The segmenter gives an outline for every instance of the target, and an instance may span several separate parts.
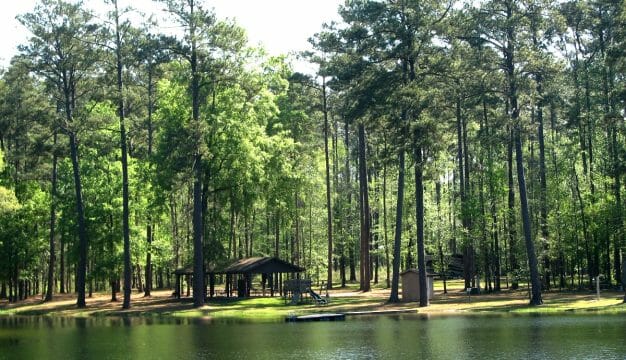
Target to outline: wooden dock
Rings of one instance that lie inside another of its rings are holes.
[[[380,310],[360,311],[356,311],[346,312],[345,315],[355,316],[362,315],[379,315],[406,314],[414,314],[418,312],[418,308],[414,308],[410,309],[394,309]]]
[[[418,311],[417,307],[412,309],[395,309],[367,311],[356,311],[341,313],[323,313],[306,315],[300,316],[292,315],[285,318],[285,322],[300,322],[323,321],[344,321],[346,316],[372,315],[376,315],[409,314],[416,314]]]
[[[324,321],[341,321],[345,320],[345,314],[337,313],[322,313],[318,314],[315,314],[299,316],[289,316],[285,318],[285,322],[301,322]]]

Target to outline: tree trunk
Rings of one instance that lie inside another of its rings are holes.
[[[275,215],[274,230],[274,257],[279,258],[280,258],[280,225],[281,219],[279,210],[277,210]],[[273,282],[274,286],[278,286],[277,290],[278,289],[280,289],[280,285],[279,274],[275,272],[274,277],[275,277]]]
[[[66,283],[65,270],[64,248],[64,238],[65,237],[61,236],[60,241],[60,254],[59,275],[59,284],[60,288],[59,291],[62,295],[66,292],[65,281]]]
[[[111,302],[116,302],[117,300],[116,294],[117,290],[117,282],[115,278],[111,278],[110,280],[111,292]]]
[[[626,255],[626,254],[622,254],[622,287],[624,290],[624,299],[623,303],[626,304],[626,256],[623,255]]]
[[[436,236],[437,240],[437,246],[440,268],[440,273],[443,282],[444,294],[447,294],[447,277],[448,265],[445,260],[442,241],[441,229],[442,225],[441,214],[441,182],[436,180],[435,185],[435,197],[437,216],[437,232]]]
[[[193,238],[194,260],[193,297],[194,299],[194,307],[199,307],[204,305],[204,270],[203,247],[203,230],[202,207],[202,175],[201,156],[199,153],[195,155],[194,168],[195,177],[194,179],[193,224]]]
[[[121,163],[122,165],[122,190],[123,210],[122,227],[123,225],[124,259],[124,297],[122,309],[130,309],[131,291],[130,285],[131,281],[131,267],[129,217],[129,192],[127,143],[125,125],[125,115],[122,70],[123,72],[122,60],[122,48],[119,19],[118,5],[117,0],[113,0],[114,9],[116,46],[117,93],[118,110],[120,133]]]
[[[71,158],[73,170],[73,174],[75,186],[76,202],[76,207],[78,219],[78,235],[79,239],[78,248],[78,259],[76,279],[77,301],[78,308],[86,308],[85,294],[87,263],[87,253],[88,243],[85,222],[84,209],[82,195],[82,186],[79,163],[78,152],[78,146],[75,134],[70,131],[69,136]]]
[[[50,220],[49,249],[49,257],[47,285],[47,289],[45,301],[52,301],[54,288],[54,276],[56,255],[55,252],[55,238],[56,216],[57,179],[57,157],[56,153],[57,135],[56,130],[53,136],[53,148],[52,171],[51,178],[52,183],[51,186],[51,197]]]
[[[589,238],[589,225],[587,219],[584,203],[580,190],[579,182],[578,177],[575,166],[573,164],[574,184],[574,188],[576,197],[578,201],[584,238],[587,239]],[[590,255],[588,245],[588,243],[585,239],[585,253],[587,260],[587,274],[590,278],[589,277],[590,284],[591,282],[592,272]],[[580,272],[582,269],[582,264],[577,260],[578,265],[579,277],[580,279]],[[579,259],[578,252],[578,244],[576,244],[576,249],[577,259]]]
[[[228,249],[227,256],[232,259],[237,259],[236,252],[236,240],[235,217],[235,212],[234,197],[231,190],[230,201],[230,236],[228,245]]]
[[[347,119],[345,121],[345,132],[344,136],[346,153],[345,164],[346,178],[347,208],[350,209],[346,223],[346,233],[345,235],[346,239],[350,239],[351,235],[352,223],[352,194],[351,181],[350,160],[349,133],[349,123]],[[356,270],[354,248],[352,245],[352,241],[347,241],[348,245],[348,259],[350,275],[349,276],[349,282],[356,282]]]
[[[193,237],[194,259],[194,270],[193,291],[194,307],[200,307],[204,305],[204,295],[205,291],[204,282],[203,232],[202,191],[203,177],[202,155],[200,152],[201,133],[196,133],[194,138],[196,148],[194,156],[193,216]],[[190,13],[191,17],[190,28],[191,50],[190,62],[191,68],[192,115],[193,120],[196,124],[199,132],[200,114],[200,74],[198,69],[196,29],[196,24],[194,2],[190,2]]]
[[[405,154],[404,149],[399,149],[398,181],[397,202],[396,210],[395,233],[394,242],[393,265],[391,288],[389,302],[394,303],[399,302],[398,292],[399,284],[400,262],[400,256],[402,233],[402,219],[403,211],[404,189],[405,163]]]
[[[383,163],[383,186],[382,190],[383,212],[383,233],[385,252],[385,257],[386,279],[386,288],[390,288],[390,258],[388,241],[387,224],[387,203],[386,199],[387,185],[387,168],[386,163]]]
[[[521,126],[519,116],[520,111],[518,107],[514,56],[515,30],[514,25],[510,24],[507,28],[506,35],[506,41],[505,62],[508,85],[508,93],[511,115],[511,122],[514,129],[514,138],[516,157],[516,163],[521,210],[522,222],[530,272],[531,290],[532,293],[530,303],[532,305],[538,305],[542,304],[541,291],[541,284],[538,271],[537,259],[532,238],[531,225],[526,189],[526,184],[524,170],[521,135]],[[513,18],[513,8],[507,3],[506,14],[509,21]]]
[[[415,161],[414,169],[415,175],[416,222],[417,230],[417,252],[418,270],[420,290],[419,293],[419,307],[425,307],[429,305],[427,282],[425,245],[424,232],[424,197],[423,174],[423,158],[421,146],[415,145],[414,151]]]
[[[497,202],[495,190],[493,151],[494,152],[493,146],[490,143],[487,148],[489,173],[488,174],[489,178],[488,183],[490,199],[490,212],[492,221],[491,226],[491,239],[493,246],[493,262],[494,266],[493,270],[494,282],[494,291],[501,291],[501,282],[500,280],[501,274],[500,246],[499,242],[497,218],[497,210],[496,206]],[[487,104],[485,98],[482,99],[485,132],[487,136],[491,136],[488,118]]]
[[[508,215],[508,223],[509,249],[509,275],[512,275],[511,288],[515,291],[518,287],[518,273],[519,267],[516,254],[517,248],[517,236],[516,225],[515,208],[514,201],[515,203],[513,168],[513,145],[514,141],[513,130],[510,128],[509,135],[509,140],[507,148],[508,187],[508,201],[507,205]]]
[[[527,199],[525,178],[524,175],[520,129],[517,126],[515,140],[516,156],[516,161],[520,199],[523,229],[529,265],[532,295],[531,296],[530,305],[540,305],[543,303],[541,295],[541,284],[538,271],[537,257],[535,253],[531,230],[530,218]],[[516,104],[514,104],[513,109],[516,109]]]
[[[145,287],[144,296],[151,296],[152,282],[153,284],[152,273],[153,275],[152,268],[151,254],[152,238],[153,237],[152,230],[151,219],[149,216],[148,220],[148,224],[146,227],[146,232],[147,246],[146,255],[145,278]]]
[[[537,117],[538,129],[537,131],[539,147],[539,165],[540,187],[540,227],[542,236],[543,252],[544,279],[543,284],[546,289],[550,290],[550,273],[549,240],[548,215],[547,194],[547,182],[546,171],[544,130],[543,109],[543,79],[540,74],[536,76],[538,101],[537,104]]]
[[[327,236],[328,240],[327,255],[327,289],[332,289],[332,284],[333,276],[332,272],[333,268],[333,240],[332,217],[331,190],[331,185],[329,155],[329,143],[328,145],[329,128],[326,88],[325,76],[322,76],[322,97],[323,105],[324,127],[324,143],[325,157],[326,189],[327,224]]]
[[[370,238],[370,213],[368,187],[366,150],[367,148],[365,134],[365,126],[360,122],[358,126],[359,148],[359,180],[361,217],[360,246],[360,290],[365,291],[370,291],[370,246],[369,242]]]
[[[623,245],[624,247],[623,220],[623,215],[621,195],[621,189],[620,168],[618,152],[617,131],[613,126],[612,133],[613,161],[614,194],[615,200],[615,204],[614,229],[615,227],[614,236],[614,261],[615,277],[618,284],[619,282],[621,273],[624,269],[621,267],[622,263],[620,260],[620,251]],[[626,289],[626,281],[622,280],[622,284]]]
[[[152,160],[153,134],[152,116],[153,110],[153,71],[152,64],[149,64],[148,73],[148,110],[147,124],[148,132],[148,163],[150,164]],[[153,237],[152,232],[152,216],[148,215],[147,219],[146,234],[147,247],[146,258],[146,268],[145,272],[146,280],[146,284],[144,296],[151,296],[152,283],[152,268],[151,249]],[[159,281],[163,281],[161,277]]]
[[[375,252],[372,263],[373,263],[373,274],[374,284],[378,284],[379,280],[379,274],[380,258],[378,254],[378,249],[380,245],[380,237],[378,232],[371,232],[373,240],[371,245],[370,250]],[[372,216],[373,220],[373,229],[380,229],[380,216],[378,210],[374,211]]]
[[[461,109],[461,98],[459,94],[456,100],[456,120],[457,142],[457,156],[459,180],[459,191],[461,203],[461,222],[465,233],[470,234],[470,225],[468,213],[468,193],[467,184],[469,180],[464,178],[469,177],[469,173],[466,169],[468,166],[467,160],[468,158],[465,154],[467,148],[464,144],[464,128]],[[473,273],[473,261],[472,257],[473,253],[473,247],[468,234],[463,245],[463,263],[464,287],[468,288],[472,287]]]

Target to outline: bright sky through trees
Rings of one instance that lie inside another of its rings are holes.
[[[337,8],[342,0],[266,0],[262,1],[246,0],[210,0],[205,3],[215,8],[218,17],[235,19],[239,25],[247,29],[248,34],[251,44],[262,43],[271,54],[279,54],[310,49],[307,39],[315,33],[320,31],[322,23],[337,20]],[[28,31],[14,18],[18,15],[32,10],[37,1],[33,0],[3,1],[0,16],[0,31],[3,35],[0,39],[0,67],[7,67],[11,59],[17,52],[16,45],[26,42],[29,36]],[[162,6],[150,0],[124,0],[119,2],[123,7],[131,3],[134,8],[147,14],[154,13],[158,14]],[[85,4],[93,8],[102,9],[104,1],[98,0],[86,0]]]

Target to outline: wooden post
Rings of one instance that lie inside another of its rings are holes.
[[[262,296],[265,297],[265,291],[267,278],[267,274],[263,273],[262,276]]]
[[[209,279],[210,297],[212,298],[214,297],[215,279],[215,275],[214,273],[210,273],[209,275]]]
[[[179,299],[180,297],[180,279],[178,274],[175,274],[174,290],[174,294],[175,298]]]

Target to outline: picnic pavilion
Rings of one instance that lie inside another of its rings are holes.
[[[238,260],[227,266],[221,269],[210,269],[205,272],[205,279],[208,275],[208,282],[205,281],[209,288],[209,296],[214,297],[216,293],[215,288],[216,276],[221,276],[224,280],[224,290],[223,295],[230,298],[236,292],[238,297],[248,297],[252,295],[260,295],[265,296],[268,290],[271,297],[276,292],[280,290],[280,284],[278,280],[279,274],[292,274],[299,279],[299,274],[305,270],[305,269],[275,257],[251,257]],[[181,298],[182,288],[182,277],[186,276],[189,284],[193,275],[193,267],[187,267],[185,268],[180,268],[174,271],[176,278],[174,295],[178,298]],[[253,282],[255,275],[261,275],[260,289],[255,287]]]

